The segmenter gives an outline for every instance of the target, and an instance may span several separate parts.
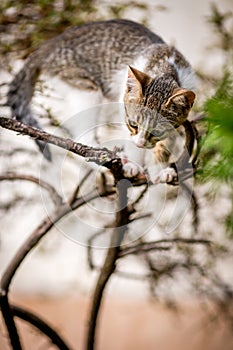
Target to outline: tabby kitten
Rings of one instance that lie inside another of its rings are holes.
[[[12,108],[12,115],[18,119],[32,126],[40,127],[33,115],[30,108],[30,103],[34,90],[35,83],[42,72],[53,76],[57,76],[79,89],[92,90],[101,90],[103,98],[116,102],[124,102],[125,106],[126,123],[138,147],[153,148],[158,161],[167,162],[169,157],[169,151],[166,145],[169,141],[168,136],[173,128],[178,128],[186,119],[194,101],[195,76],[189,64],[180,52],[173,47],[168,46],[161,38],[140,24],[128,20],[119,19],[107,21],[89,23],[68,29],[62,34],[46,42],[36,51],[29,56],[22,68],[10,84],[7,103]],[[35,140],[47,159],[51,158],[49,150],[45,146],[43,142]]]

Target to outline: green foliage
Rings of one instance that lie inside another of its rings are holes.
[[[228,72],[223,79],[214,96],[207,101],[204,106],[207,118],[208,126],[208,130],[202,149],[203,173],[203,178],[214,179],[220,181],[225,181],[229,183],[233,180],[233,168],[232,164],[233,156],[233,76]]]
[[[207,132],[203,138],[200,156],[200,170],[197,178],[204,182],[210,181],[214,185],[213,189],[217,191],[221,191],[224,184],[228,186],[229,195],[232,205],[231,211],[230,212],[225,219],[227,231],[232,238],[233,236],[233,75],[233,71],[228,70],[218,87],[216,92],[213,97],[207,100],[204,106],[205,114],[206,114]]]
[[[210,191],[212,195],[216,194],[220,197],[224,188],[224,193],[228,195],[231,204],[231,208],[228,213],[223,219],[226,225],[226,231],[233,239],[233,49],[233,14],[231,11],[225,12],[220,11],[218,5],[212,3],[211,10],[211,14],[208,18],[208,21],[212,26],[217,36],[218,40],[213,46],[213,48],[219,48],[224,53],[225,65],[221,80],[214,75],[210,77],[203,73],[200,77],[204,85],[209,82],[208,89],[212,90],[214,88],[215,92],[212,97],[205,102],[203,107],[205,115],[204,125],[200,125],[200,129],[205,130],[201,143],[201,151],[199,157],[199,170],[196,178],[202,182],[212,183],[212,187]]]

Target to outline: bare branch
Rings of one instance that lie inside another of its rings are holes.
[[[46,132],[42,130],[34,128],[23,123],[17,120],[4,117],[0,117],[0,126],[7,129],[17,132],[23,135],[27,135],[33,138],[33,139],[43,141],[43,142],[52,144],[70,151],[80,156],[85,158],[87,161],[91,161],[108,168],[112,171],[116,179],[122,178],[122,166],[120,158],[116,156],[117,152],[117,148],[115,151],[111,151],[106,148],[95,148],[75,142],[68,138],[64,138],[53,135]]]
[[[144,196],[145,192],[146,193],[148,189],[148,184],[146,184],[135,200],[131,203],[130,204],[129,206],[128,204],[128,209],[131,214],[132,214],[136,211],[135,206],[136,205],[137,205]]]
[[[82,180],[78,184],[73,192],[71,196],[68,200],[68,202],[71,206],[72,205],[77,197],[80,189],[81,187],[91,174],[93,171],[93,169],[90,169],[85,176],[83,176]]]
[[[7,173],[0,175],[0,181],[7,180],[11,181],[18,180],[29,181],[39,185],[40,186],[49,192],[50,195],[56,206],[58,206],[62,204],[62,199],[60,195],[59,195],[54,187],[45,181],[38,178],[32,175],[16,174],[18,173],[11,172],[7,172]]]
[[[194,231],[197,235],[198,231],[199,223],[199,206],[196,195],[195,194],[186,183],[183,182],[181,185],[184,190],[188,195],[190,197],[191,195],[191,200],[192,216],[192,220]]]
[[[71,350],[71,347],[67,345],[64,341],[55,330],[51,328],[51,326],[36,315],[30,311],[28,311],[20,307],[13,305],[10,306],[12,312],[14,316],[23,320],[29,323],[35,327],[48,337],[52,342],[54,344],[61,350]]]
[[[12,347],[13,350],[22,350],[21,342],[20,341],[18,332],[14,321],[13,314],[10,307],[9,303],[8,296],[4,291],[0,289],[0,300],[1,312],[6,326],[8,331],[9,337]]]
[[[133,246],[121,249],[119,253],[119,257],[123,257],[128,255],[131,254],[140,254],[154,250],[160,249],[158,248],[164,248],[162,249],[168,248],[167,246],[161,247],[157,246],[164,243],[174,244],[172,243],[192,244],[197,244],[210,245],[213,243],[209,240],[204,239],[174,238],[170,238],[172,239],[163,239],[151,242],[147,242],[136,244]]]
[[[95,162],[96,164],[104,166],[111,170],[114,176],[116,181],[124,178],[121,160],[117,155],[118,149],[111,151],[106,148],[95,148],[79,143],[77,143],[68,138],[64,138],[53,135],[41,130],[29,126],[17,120],[4,117],[0,117],[0,126],[7,129],[17,132],[23,135],[31,136],[33,139],[42,141],[46,143],[50,143],[75,153],[89,161]],[[174,180],[168,184],[176,186],[180,183],[193,176],[193,165],[190,159],[192,155],[196,134],[194,128],[194,124],[186,120],[183,125],[184,125],[186,137],[186,141],[184,149],[178,160],[172,164],[178,171],[179,175],[179,181],[178,181]],[[146,174],[140,176],[140,178],[136,179],[137,184],[144,184],[149,182]],[[128,180],[135,183],[135,178]]]
[[[89,268],[92,270],[96,268],[96,267],[93,260],[92,246],[92,242],[98,237],[105,232],[105,228],[99,231],[94,234],[88,239],[87,246],[87,257]]]

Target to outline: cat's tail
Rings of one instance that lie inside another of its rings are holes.
[[[26,61],[23,67],[17,74],[9,85],[9,89],[7,95],[7,100],[6,105],[10,107],[12,112],[12,117],[28,125],[36,128],[41,129],[40,125],[33,115],[30,108],[30,103],[32,96],[34,92],[34,87],[38,77],[40,73],[40,63],[39,56],[36,56],[38,52],[33,52]],[[50,151],[48,147],[44,142],[39,140],[35,140],[37,145],[47,160],[51,161],[51,155]]]

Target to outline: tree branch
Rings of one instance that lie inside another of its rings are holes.
[[[89,322],[88,332],[87,337],[86,350],[93,350],[95,345],[95,339],[96,327],[98,315],[102,300],[104,290],[111,276],[114,272],[116,267],[116,263],[119,253],[121,244],[125,233],[127,229],[127,225],[129,221],[129,214],[127,206],[127,191],[129,183],[124,181],[118,182],[118,210],[116,214],[115,227],[112,236],[109,248],[102,268],[100,272],[94,293],[93,298],[90,315]]]
[[[141,254],[149,251],[156,250],[160,244],[171,244],[175,243],[190,244],[194,245],[195,244],[199,244],[210,245],[213,243],[209,240],[203,239],[176,238],[172,238],[170,239],[163,239],[155,241],[142,243],[136,244],[126,248],[121,249],[119,253],[119,257],[123,257],[128,255],[131,254]]]
[[[13,315],[9,303],[8,299],[9,287],[14,276],[17,270],[25,258],[28,254],[39,242],[44,236],[53,226],[57,222],[67,214],[81,206],[87,202],[100,196],[104,196],[109,194],[108,192],[100,194],[98,194],[94,191],[81,198],[77,198],[72,205],[64,204],[60,205],[54,212],[50,217],[46,217],[41,223],[31,234],[24,242],[18,250],[15,255],[10,262],[3,274],[0,284],[0,302],[2,314],[7,328],[12,346],[13,350],[22,350],[17,330],[15,325]]]
[[[49,338],[52,342],[54,344],[61,350],[71,350],[71,347],[67,345],[55,330],[49,326],[49,324],[30,311],[25,310],[20,307],[13,305],[10,306],[12,312],[14,316],[23,320],[31,324],[39,330]]]
[[[14,131],[19,133],[23,135],[27,135],[33,138],[33,139],[42,141],[65,149],[85,158],[88,161],[92,161],[99,165],[105,166],[110,169],[113,173],[116,179],[122,178],[122,168],[121,159],[117,155],[117,148],[115,151],[111,151],[106,148],[96,148],[81,144],[74,141],[68,138],[59,137],[48,133],[44,131],[27,125],[17,120],[4,117],[0,117],[0,126],[6,129]]]
[[[58,205],[62,204],[62,199],[54,187],[45,181],[38,178],[34,176],[30,175],[19,174],[12,172],[7,172],[7,173],[0,175],[0,181],[6,180],[7,182],[8,180],[11,181],[18,180],[29,181],[39,185],[40,186],[49,192],[51,198],[56,206],[60,206]]]
[[[92,161],[99,165],[106,167],[111,170],[115,178],[116,182],[125,177],[124,176],[122,170],[122,163],[117,153],[120,150],[116,148],[113,152],[106,148],[92,147],[79,143],[75,142],[69,138],[65,138],[56,136],[39,129],[27,125],[17,120],[4,117],[0,117],[0,126],[7,129],[17,132],[23,135],[27,135],[37,140],[52,144],[70,151],[84,158],[88,161]],[[179,181],[174,180],[168,184],[176,186],[180,183],[193,176],[193,168],[194,164],[190,161],[195,141],[197,137],[195,130],[194,124],[186,120],[183,125],[185,130],[186,138],[186,142],[182,154],[172,166],[176,168],[179,175]],[[145,175],[137,179],[137,184],[143,184],[148,183],[148,177]],[[132,182],[136,180],[134,179],[128,179]]]

